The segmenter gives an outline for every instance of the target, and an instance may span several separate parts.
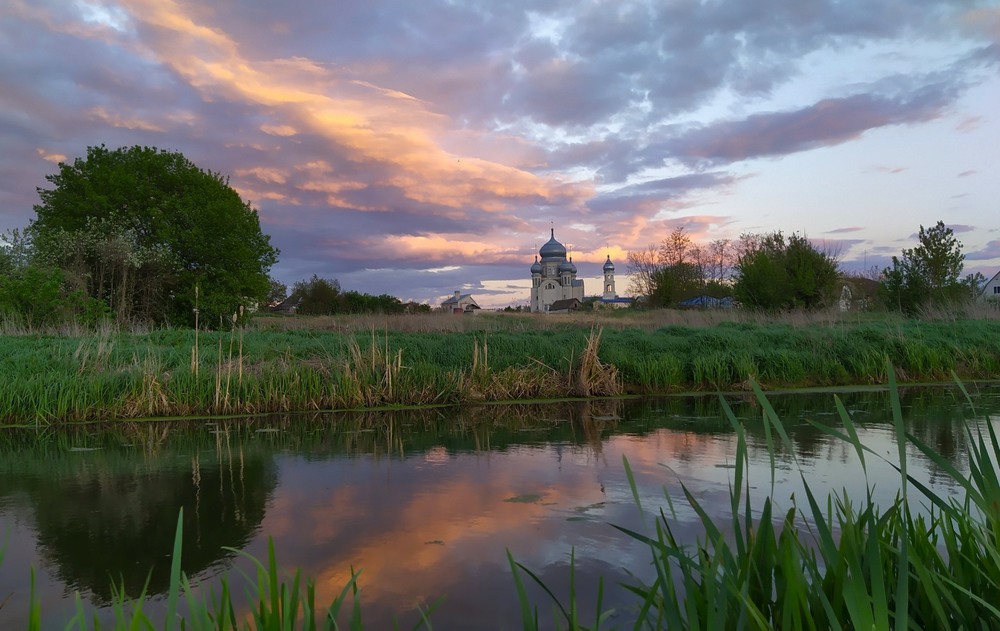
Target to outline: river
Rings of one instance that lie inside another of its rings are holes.
[[[592,603],[600,576],[605,581],[605,607],[617,609],[611,623],[625,623],[637,603],[618,583],[650,580],[649,550],[610,524],[648,533],[662,507],[676,533],[693,542],[701,532],[696,515],[682,497],[682,485],[718,520],[728,519],[737,438],[717,395],[391,411],[299,414],[256,418],[115,423],[56,430],[3,430],[0,437],[0,544],[6,545],[0,572],[0,628],[27,627],[30,570],[34,568],[44,628],[62,629],[74,611],[75,592],[106,619],[114,581],[136,595],[148,581],[149,611],[162,611],[178,511],[183,508],[183,568],[201,594],[216,590],[223,575],[243,594],[242,572],[253,574],[252,564],[233,549],[266,560],[269,537],[285,572],[298,568],[316,581],[318,600],[326,601],[339,594],[354,569],[359,570],[363,619],[367,628],[412,627],[423,610],[437,603],[430,617],[435,629],[503,629],[519,627],[520,613],[505,550],[563,597],[568,593],[571,553],[575,555],[575,579],[581,602]],[[870,456],[866,473],[853,448],[809,424],[807,420],[840,427],[832,392],[769,394],[795,449],[768,449],[760,403],[750,394],[724,396],[747,433],[750,492],[755,501],[771,493],[782,514],[797,497],[804,508],[803,479],[817,495],[842,490],[861,500],[871,484],[877,502],[890,502],[899,490],[899,476],[891,465],[898,453],[889,419],[889,394],[880,388],[838,393],[859,428],[862,440],[886,461]],[[913,387],[900,391],[906,428],[960,468],[967,466],[966,424],[1000,419],[1000,385],[970,384],[975,412],[955,386]],[[909,472],[942,494],[959,493],[949,479],[914,447],[907,448]],[[552,619],[552,603],[525,577],[543,621]],[[643,510],[638,509],[622,460],[630,464]]]

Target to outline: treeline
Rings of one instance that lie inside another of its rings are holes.
[[[767,310],[813,309],[832,306],[846,298],[861,299],[866,307],[899,311],[911,316],[928,307],[945,307],[978,298],[987,279],[978,273],[962,277],[965,255],[952,230],[939,221],[931,229],[920,226],[917,245],[892,258],[892,266],[879,271],[870,269],[865,276],[848,277],[841,271],[837,253],[818,247],[804,235],[794,234],[786,237],[782,232],[745,233],[737,240],[716,240],[705,246],[694,243],[683,227],[676,229],[660,243],[628,254],[629,271],[632,278],[631,291],[649,307],[675,307],[696,296],[730,297],[744,307]]]
[[[112,150],[102,146],[88,148],[86,157],[58,165],[58,172],[45,177],[52,187],[37,189],[40,202],[33,207],[36,216],[24,230],[11,232],[0,239],[0,321],[34,329],[67,322],[88,325],[107,320],[129,323],[219,326],[248,315],[266,296],[269,285],[268,271],[280,254],[261,230],[257,213],[219,174],[199,168],[179,153],[137,146]]]
[[[393,314],[409,312],[429,312],[431,308],[429,304],[404,303],[396,297],[387,294],[373,295],[352,290],[343,291],[337,279],[327,279],[314,275],[309,280],[296,282],[287,298],[283,294],[288,290],[284,285],[276,284],[274,291],[276,299],[280,296],[280,302],[288,306],[288,310],[304,315],[325,315],[378,313]]]

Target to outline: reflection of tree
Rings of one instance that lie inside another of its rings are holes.
[[[968,407],[960,393],[952,386],[901,388],[899,392],[905,428],[956,465],[960,465],[968,450],[965,423]],[[834,403],[834,392],[791,393],[769,393],[767,397],[793,444],[797,455],[807,458],[820,456],[839,442],[808,421],[840,429],[843,425]],[[627,408],[628,423],[621,426],[624,431],[645,431],[654,426],[696,433],[728,433],[731,429],[717,394],[693,397],[669,397],[649,399]],[[856,425],[892,423],[889,393],[881,388],[836,393]],[[725,395],[725,399],[745,431],[750,447],[764,448],[766,443],[762,407],[754,394]],[[777,436],[772,436],[773,443],[780,452],[784,449]],[[932,473],[937,466],[929,462]]]
[[[68,587],[88,590],[102,603],[111,600],[111,584],[124,585],[128,594],[137,595],[148,581],[147,593],[156,594],[168,588],[170,559],[179,508],[184,507],[183,571],[192,577],[225,557],[223,546],[240,548],[250,540],[264,516],[266,502],[278,481],[272,459],[259,453],[245,453],[238,445],[215,453],[193,450],[194,456],[168,449],[157,458],[126,452],[64,453],[64,459],[48,460],[48,467],[22,479],[19,490],[28,497],[34,511],[39,551]]]

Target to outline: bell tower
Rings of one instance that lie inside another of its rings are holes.
[[[603,266],[604,281],[603,286],[603,299],[612,299],[617,297],[615,286],[614,272],[615,268],[610,258],[609,254]]]

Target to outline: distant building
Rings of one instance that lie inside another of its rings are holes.
[[[582,304],[580,300],[576,298],[571,298],[567,299],[563,299],[555,301],[549,306],[548,313],[564,313],[578,310]]]
[[[302,296],[297,295],[293,295],[270,307],[270,310],[275,313],[284,314],[295,314],[303,299]]]
[[[480,310],[479,306],[470,294],[463,294],[459,291],[455,291],[453,296],[441,303],[442,310],[452,313],[471,313]]]
[[[596,302],[594,306],[598,308],[618,308],[630,306],[633,302],[632,298],[619,297],[616,292],[615,277],[615,267],[608,254],[602,269],[604,277],[603,288],[603,292],[600,300]]]
[[[1000,301],[1000,271],[987,282],[981,295],[983,300]]]
[[[700,308],[704,309],[715,308],[732,308],[734,305],[734,298],[730,296],[719,298],[707,295],[699,295],[679,302],[678,306],[682,308]]]
[[[530,304],[531,312],[548,312],[556,301],[575,299],[582,302],[584,295],[584,284],[582,279],[577,279],[577,269],[572,260],[567,258],[567,251],[564,245],[556,240],[552,228],[550,240],[541,247],[531,267],[532,282]]]

